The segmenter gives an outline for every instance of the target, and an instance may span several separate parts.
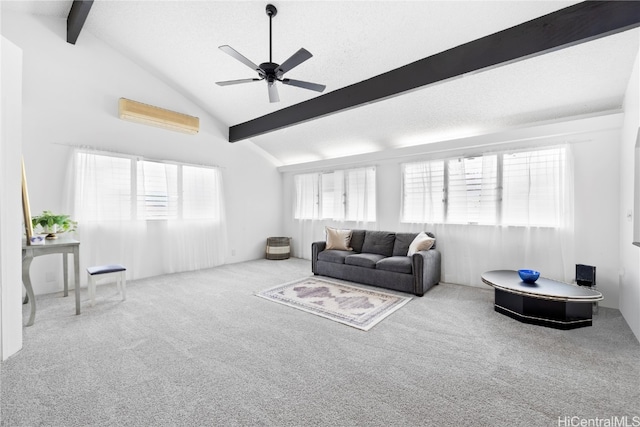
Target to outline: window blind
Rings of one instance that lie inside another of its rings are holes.
[[[566,148],[558,147],[539,150],[485,155],[472,158],[449,159],[404,164],[402,175],[403,183],[402,222],[432,223],[491,224],[557,227],[563,222],[565,189],[567,180]]]
[[[429,222],[437,223],[444,222],[444,205],[443,201],[444,193],[444,175],[445,165],[444,161],[437,161],[410,163],[403,165],[403,180],[402,184],[403,188],[402,199],[402,217],[404,222],[426,223]]]
[[[294,175],[294,179],[296,195],[294,218],[299,219],[331,219],[339,221],[375,221],[376,215],[376,176],[374,167],[370,167],[319,173]]]
[[[320,204],[322,211],[321,218],[333,218],[336,210],[342,210],[343,199],[341,194],[337,194],[338,188],[336,188],[336,174],[333,172],[329,173],[325,173],[321,174],[321,197]]]
[[[76,201],[79,205],[77,210],[85,221],[129,220],[134,219],[146,220],[179,219],[221,219],[222,192],[220,187],[222,178],[219,170],[215,168],[142,160],[131,157],[104,155],[79,151],[76,155]]]
[[[174,164],[170,164],[148,161],[137,161],[137,215],[138,219],[150,220],[157,219],[174,219],[178,217],[178,166]]]
[[[446,217],[448,223],[469,223],[496,224],[497,180],[497,155],[492,155],[479,157],[448,160],[447,178]]]

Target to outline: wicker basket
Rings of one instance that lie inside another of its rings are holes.
[[[290,258],[290,239],[292,238],[286,237],[267,237],[266,255],[266,259],[277,260],[281,260]]]

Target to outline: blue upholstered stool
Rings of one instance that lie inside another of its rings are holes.
[[[118,291],[122,296],[122,301],[126,300],[126,269],[123,265],[117,264],[97,266],[87,268],[88,276],[88,291],[90,299],[90,304],[91,306],[95,305],[96,287],[97,281],[105,278],[112,277],[116,277],[116,284]]]

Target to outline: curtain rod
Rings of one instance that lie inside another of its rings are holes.
[[[92,151],[115,154],[130,157],[135,157],[142,160],[151,161],[162,163],[177,163],[189,166],[211,167],[221,169],[226,169],[226,167],[215,164],[193,163],[181,162],[174,160],[162,159],[158,159],[146,157],[135,153],[130,153],[112,150],[94,146],[84,145],[71,144],[58,142],[53,142],[50,144],[80,149],[83,150]]]

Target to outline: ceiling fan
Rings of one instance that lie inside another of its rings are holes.
[[[216,82],[217,85],[224,86],[266,80],[268,85],[269,102],[279,102],[279,97],[276,85],[276,81],[289,85],[320,92],[324,91],[325,85],[287,78],[283,78],[284,74],[308,59],[312,57],[311,53],[303,48],[300,49],[284,62],[280,64],[272,62],[272,19],[277,13],[276,7],[269,3],[266,7],[266,13],[269,17],[269,62],[262,63],[258,66],[234,49],[228,45],[218,46],[221,50],[249,67],[253,70],[258,72],[258,78],[252,78],[226,81]]]

